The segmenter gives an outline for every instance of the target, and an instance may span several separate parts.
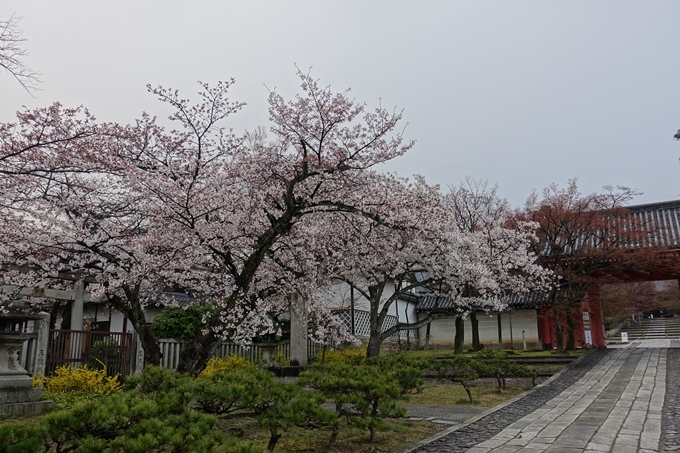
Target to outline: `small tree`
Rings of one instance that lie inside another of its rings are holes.
[[[470,404],[474,404],[474,400],[469,385],[470,381],[478,379],[479,375],[479,370],[483,367],[480,361],[463,356],[459,356],[452,359],[439,360],[435,362],[431,368],[435,371],[441,379],[446,379],[452,382],[457,382],[461,384],[465,390],[468,396]]]
[[[350,365],[338,362],[322,365],[317,363],[309,370],[301,374],[298,384],[318,390],[328,398],[334,400],[338,417],[344,416],[359,426],[367,428],[370,433],[370,442],[375,440],[376,430],[381,428],[384,424],[384,418],[405,416],[406,410],[396,404],[396,400],[403,397],[402,388],[396,376],[392,373],[386,373],[377,366],[365,365]],[[338,433],[337,426],[331,436],[330,444],[333,445]]]
[[[502,393],[506,387],[506,379],[512,377],[535,377],[536,371],[529,366],[518,364],[509,359],[508,353],[496,350],[485,350],[478,353],[476,357],[482,363],[481,372],[492,376],[496,378],[499,393]]]
[[[197,379],[193,385],[193,394],[197,404],[204,412],[221,416],[228,415],[238,411],[247,410],[253,411],[261,402],[268,390],[274,386],[275,382],[270,372],[251,365],[246,367],[235,369],[229,372],[216,373],[207,378]]]
[[[259,401],[255,408],[259,424],[267,428],[270,433],[270,439],[268,443],[268,451],[273,452],[276,444],[281,436],[281,431],[293,426],[299,426],[312,429],[329,428],[335,431],[338,423],[337,415],[325,409],[321,404],[325,401],[325,397],[318,392],[307,390],[294,385],[275,382],[269,386],[261,396]]]

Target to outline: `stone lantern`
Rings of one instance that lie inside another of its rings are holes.
[[[32,380],[27,370],[22,367],[19,361],[21,350],[24,342],[33,338],[37,338],[39,333],[27,333],[27,323],[33,320],[36,324],[45,322],[50,316],[46,314],[30,315],[18,313],[0,313],[0,414],[11,417],[33,415],[39,415],[50,409],[54,405],[52,401],[42,400],[43,390],[39,388],[32,388]],[[45,344],[40,351],[44,354]],[[48,339],[45,333],[44,336],[44,340]]]

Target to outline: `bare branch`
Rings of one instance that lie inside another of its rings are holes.
[[[19,26],[19,21],[22,17],[16,17],[13,15],[6,21],[0,20],[0,67],[14,77],[29,94],[40,89],[36,86],[41,82],[39,78],[41,73],[35,71],[26,65],[23,60],[28,54],[23,45],[27,40],[23,36],[23,31]]]

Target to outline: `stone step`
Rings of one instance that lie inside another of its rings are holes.
[[[41,400],[43,401],[31,402],[0,404],[0,416],[5,416],[11,418],[29,416],[41,415],[50,410],[53,406],[53,401],[49,400]]]

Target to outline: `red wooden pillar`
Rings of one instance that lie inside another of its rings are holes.
[[[552,349],[556,347],[555,328],[552,314],[552,310],[548,307],[540,307],[539,316],[539,325],[541,336],[541,340],[543,344],[543,349]]]

